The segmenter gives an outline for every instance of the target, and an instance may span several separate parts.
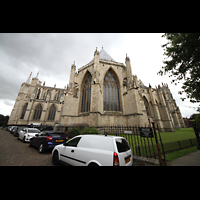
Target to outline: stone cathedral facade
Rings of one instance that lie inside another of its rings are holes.
[[[156,122],[162,131],[172,131],[177,127],[185,127],[180,110],[169,89],[168,85],[164,84],[153,89],[151,85],[145,86],[142,81],[132,74],[130,58],[126,55],[125,64],[115,61],[102,47],[101,51],[95,50],[93,59],[87,64],[83,66],[76,71],[76,65],[72,63],[69,84],[63,89],[52,87],[45,86],[45,82],[43,83],[38,79],[38,75],[31,79],[32,72],[26,82],[22,84],[12,111],[9,120],[8,124],[19,124],[42,123],[42,125],[54,125],[58,124],[67,126],[68,125],[86,123],[92,126],[127,125],[127,126],[142,125],[148,125],[152,121]]]

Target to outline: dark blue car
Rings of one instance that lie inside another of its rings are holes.
[[[30,145],[28,146],[32,147],[32,146],[37,148],[39,149],[39,153],[41,153],[48,149],[52,149],[57,145],[61,144],[67,141],[68,138],[66,134],[62,132],[44,131],[34,135],[36,136],[30,139]]]

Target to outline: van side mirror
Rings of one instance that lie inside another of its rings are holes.
[[[62,144],[65,146],[68,146],[68,143],[66,142]]]

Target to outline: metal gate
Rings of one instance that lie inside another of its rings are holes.
[[[197,149],[200,150],[200,138],[199,134],[200,132],[200,128],[197,128],[196,123],[198,123],[194,120],[189,120],[192,122],[192,126],[194,130],[197,141]]]
[[[152,123],[152,127],[132,126],[116,126],[102,127],[98,127],[99,132],[103,134],[119,136],[126,138],[130,145],[132,150],[132,154],[138,156],[159,159],[159,162],[161,166],[167,165],[166,164],[165,153],[163,145],[162,140],[158,126],[153,122]]]

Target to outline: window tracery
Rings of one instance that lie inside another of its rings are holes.
[[[24,117],[28,104],[29,103],[26,103],[23,108],[22,113],[20,119],[24,119]]]
[[[42,107],[40,103],[35,109],[34,116],[33,115],[33,120],[40,120],[41,115],[42,111]]]
[[[82,97],[81,108],[81,112],[88,112],[90,111],[91,95],[91,87],[92,77],[90,73],[88,72],[87,76],[86,74],[86,79],[84,80],[82,92]]]
[[[117,79],[112,71],[113,70],[109,70],[105,76],[104,81],[104,111],[121,111],[120,105],[119,88]]]
[[[49,111],[48,120],[54,120],[55,119],[56,109],[55,105],[52,105]]]

